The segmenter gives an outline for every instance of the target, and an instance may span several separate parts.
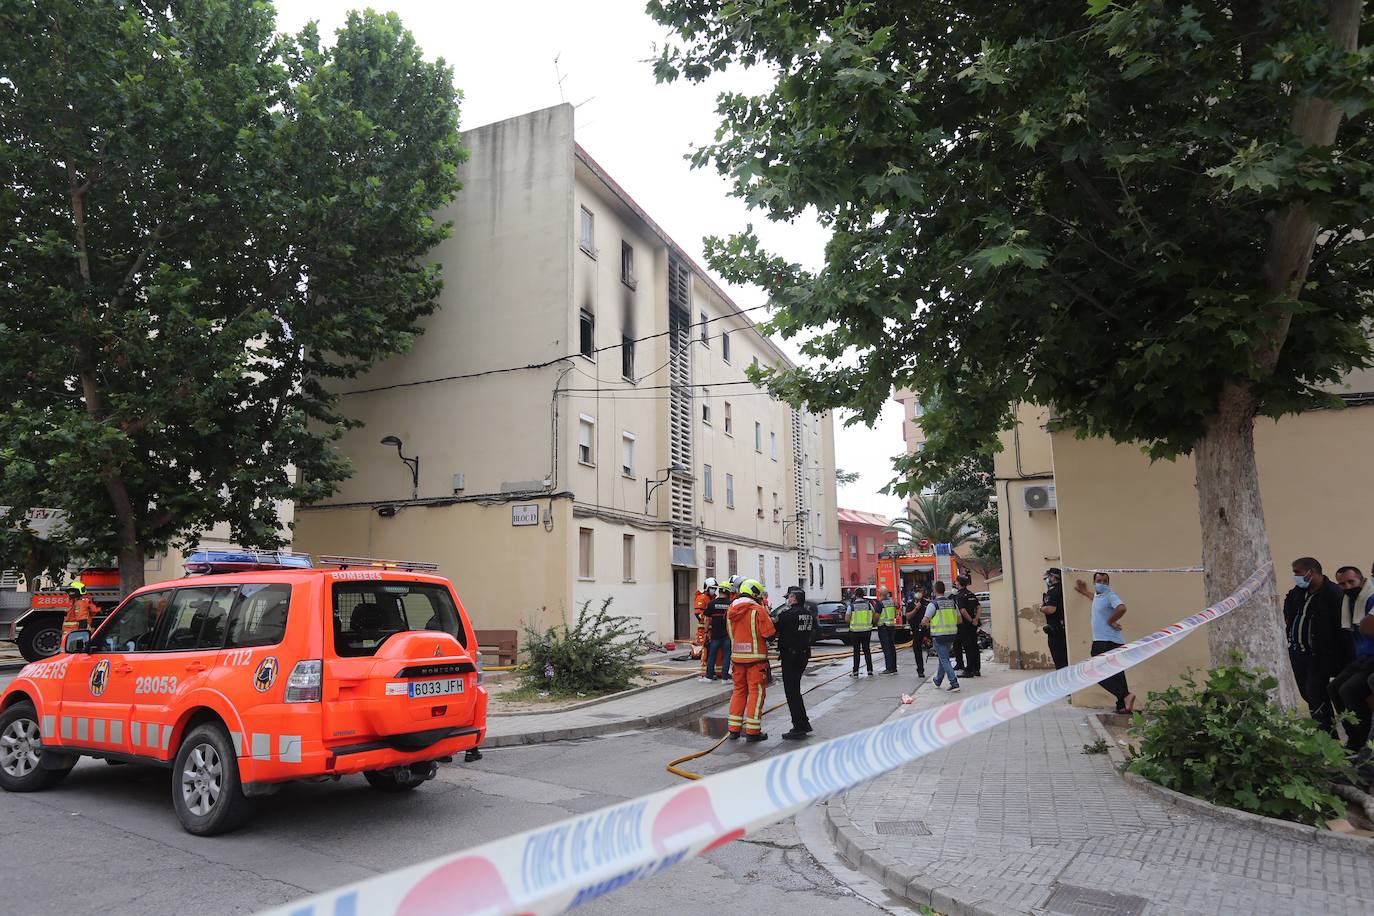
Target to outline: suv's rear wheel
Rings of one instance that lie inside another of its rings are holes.
[[[0,787],[8,791],[25,792],[50,788],[66,777],[77,760],[72,758],[57,769],[48,769],[43,766],[44,753],[39,718],[33,705],[28,702],[19,702],[6,709],[0,716]]]
[[[182,742],[173,769],[172,800],[177,816],[185,829],[194,835],[208,836],[226,832],[241,826],[252,815],[252,802],[243,793],[236,756],[226,730],[218,723],[205,723],[193,729]]]

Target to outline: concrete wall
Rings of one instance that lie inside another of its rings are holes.
[[[438,216],[455,222],[453,235],[436,249],[432,257],[443,264],[445,283],[438,310],[420,322],[424,332],[404,355],[388,360],[363,377],[337,386],[347,392],[548,361],[576,348],[570,323],[573,154],[571,106],[560,106],[465,132],[462,139],[472,156],[459,170],[464,184],[454,203]],[[550,401],[560,368],[553,367],[344,396],[342,409],[364,425],[345,434],[338,447],[353,463],[354,472],[330,503],[410,498],[410,474],[393,449],[377,444],[384,435],[402,438],[406,455],[421,455],[420,497],[453,497],[453,474],[465,474],[464,496],[501,492],[502,483],[543,480],[550,475]]]
[[[1003,554],[1008,560],[1003,579],[993,582],[994,634],[999,658],[1017,659],[1010,615],[1001,612],[1016,607],[1024,663],[1029,668],[1049,665],[1037,607],[1043,587],[1039,577],[1047,566],[1159,568],[1200,564],[1201,542],[1191,458],[1151,464],[1138,447],[1075,437],[1072,430],[1044,431],[1045,409],[1023,404],[1019,409],[1019,433],[1005,433],[997,463]],[[1323,410],[1256,424],[1256,445],[1268,531],[1280,583],[1285,582],[1289,562],[1300,555],[1316,556],[1331,573],[1341,565],[1369,566],[1374,550],[1368,534],[1374,498],[1366,484],[1374,439],[1374,405]],[[1112,584],[1128,605],[1123,636],[1135,639],[1205,607],[1201,574],[1115,574]],[[1130,688],[1141,698],[1174,682],[1184,669],[1211,665],[1205,636],[1199,633],[1129,673]],[[1069,657],[1074,662],[1088,658],[1091,639],[1090,601],[1073,592],[1074,581],[1089,575],[1069,573],[1065,583]],[[1019,488],[1039,483],[1055,483],[1058,512],[1028,512],[1021,508]],[[1075,695],[1074,702],[1098,706],[1110,701],[1105,691],[1095,688]],[[1020,479],[1052,470],[1053,480]],[[1020,473],[1014,458],[1020,444]],[[1280,608],[1270,609],[1277,622]]]
[[[1368,486],[1370,455],[1374,453],[1374,406],[1318,411],[1256,424],[1256,445],[1268,533],[1282,595],[1292,559],[1306,555],[1317,557],[1330,574],[1344,564],[1368,569],[1374,553],[1368,522],[1374,510],[1374,494]],[[1135,448],[1073,438],[1070,431],[1053,435],[1059,506],[1060,538],[1067,564],[1086,567],[1116,565],[1159,567],[1199,564],[1201,539],[1194,488],[1193,460],[1151,463]],[[1124,635],[1133,639],[1203,608],[1205,603],[1201,574],[1125,574],[1113,578],[1113,585],[1129,607]],[[1132,691],[1143,697],[1146,691],[1162,689],[1188,667],[1205,667],[1210,663],[1205,636],[1199,633],[1129,674]],[[1070,659],[1086,658],[1090,637],[1090,602],[1066,589]],[[1102,705],[1106,693],[1096,689],[1076,696],[1075,701]],[[1270,609],[1277,622],[1281,608]]]
[[[576,529],[569,500],[540,500],[544,512],[552,508],[552,532],[544,525],[512,527],[510,505],[461,504],[436,507],[412,506],[401,508],[395,518],[381,519],[371,507],[317,509],[300,513],[297,523],[297,546],[309,545],[313,551],[359,556],[428,561],[439,564],[441,574],[451,578],[475,626],[480,629],[520,629],[527,623],[542,627],[561,622],[572,609],[571,584],[575,570],[569,567],[569,531]]]
[[[1054,464],[1049,434],[1043,429],[1049,414],[1042,408],[1024,403],[1017,408],[1018,427],[1001,434],[1001,449],[994,462],[1003,563],[1003,573],[999,588],[989,588],[993,620],[992,633],[998,659],[1029,668],[1052,667],[1043,631],[1044,618],[1039,609],[1044,588],[1042,576],[1047,567],[1060,565],[1059,531],[1055,512],[1044,511],[1030,512],[1023,508],[1022,492],[1029,486],[1053,483]]]

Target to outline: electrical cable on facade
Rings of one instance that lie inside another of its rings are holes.
[[[411,381],[343,392],[339,396],[347,396],[365,394],[451,381],[463,380],[513,372],[542,369],[573,358],[579,355],[592,355],[614,349],[620,349],[626,341],[594,349],[587,354],[578,353],[566,355],[538,363],[498,368],[429,379]],[[688,329],[735,317],[744,313],[772,307],[766,304],[746,308],[702,321],[686,324],[681,327],[628,340],[633,344],[687,331]]]

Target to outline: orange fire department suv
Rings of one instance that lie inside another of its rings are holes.
[[[391,793],[412,789],[435,775],[437,763],[480,745],[485,735],[487,702],[475,632],[448,579],[426,573],[433,565],[323,556],[318,569],[303,555],[219,551],[194,554],[186,569],[201,574],[142,588],[127,598],[94,633],[70,633],[62,653],[24,668],[0,697],[0,788],[30,792],[57,785],[83,755],[173,768],[172,804],[186,831],[204,836],[231,830],[248,819],[254,797],[270,794],[288,781],[328,779],[361,772],[374,787]]]

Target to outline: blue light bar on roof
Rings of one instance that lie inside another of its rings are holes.
[[[309,569],[314,567],[309,555],[285,552],[244,549],[224,549],[220,550],[204,550],[193,552],[183,565],[188,574],[223,573],[256,570],[292,569]]]

